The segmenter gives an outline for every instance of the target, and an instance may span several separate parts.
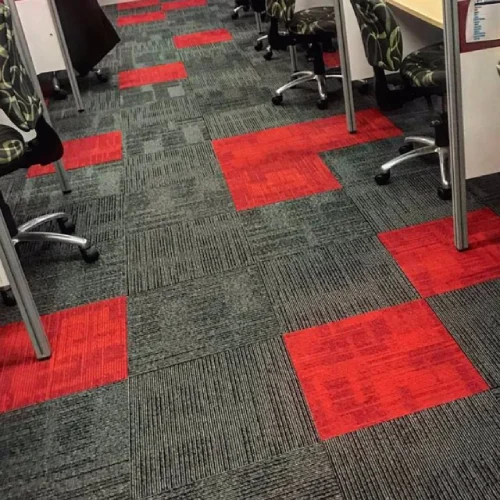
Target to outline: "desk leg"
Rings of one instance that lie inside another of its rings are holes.
[[[0,211],[0,261],[3,263],[6,274],[10,283],[24,322],[27,329],[37,357],[39,360],[48,359],[51,355],[51,348],[30,290],[18,258],[2,213]]]
[[[351,74],[351,70],[349,56],[349,50],[346,42],[347,36],[345,16],[343,0],[334,0],[334,5],[336,18],[337,32],[337,36],[339,48],[339,56],[343,78],[342,78],[346,117],[348,132],[353,133],[357,132],[355,113]]]

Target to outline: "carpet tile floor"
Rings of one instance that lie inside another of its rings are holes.
[[[418,99],[394,111],[380,113],[373,95],[354,91],[359,133],[347,134],[340,82],[329,82],[329,110],[317,110],[313,85],[288,92],[281,107],[270,104],[274,90],[290,79],[289,53],[276,51],[271,62],[254,50],[257,33],[252,11],[231,21],[232,4],[221,0],[140,0],[104,8],[120,35],[122,43],[100,63],[111,77],[105,85],[87,77],[79,80],[86,113],[76,113],[74,97],[49,103],[52,120],[66,146],[65,166],[71,170],[72,194],[62,195],[52,165],[0,178],[0,188],[20,223],[45,212],[66,211],[74,218],[78,233],[93,240],[102,254],[97,264],[84,264],[77,250],[60,244],[20,244],[19,256],[54,347],[51,361],[36,362],[16,308],[0,307],[0,499],[109,500],[491,500],[500,498],[500,200],[498,175],[467,182],[471,250],[460,254],[452,248],[451,204],[436,197],[439,175],[434,158],[419,159],[395,169],[387,186],[377,186],[372,179],[379,165],[396,155],[404,135],[427,134],[433,113]],[[324,56],[329,67],[339,65],[336,53]],[[299,49],[299,66],[310,69],[304,53]]]

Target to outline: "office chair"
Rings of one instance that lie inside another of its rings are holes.
[[[231,17],[234,20],[238,19],[240,10],[241,11],[242,10],[247,13],[250,9],[250,0],[235,0],[235,7],[232,12]]]
[[[334,7],[315,7],[294,13],[295,0],[267,0],[266,5],[267,14],[271,17],[271,25],[269,33],[269,42],[272,49],[283,50],[287,47],[292,47],[292,54],[297,44],[305,44],[309,45],[308,53],[313,62],[314,71],[296,71],[292,74],[290,82],[277,89],[272,99],[273,104],[280,105],[283,101],[283,92],[307,82],[316,81],[319,97],[317,104],[318,109],[326,109],[328,105],[328,97],[326,91],[326,80],[330,78],[343,78],[339,70],[327,74],[324,61],[322,45],[332,41],[336,36],[336,28]],[[288,33],[284,35],[279,33],[279,23],[285,24]]]
[[[384,0],[351,0],[360,29],[368,62],[374,68],[375,84],[375,93],[378,103],[382,110],[394,109],[415,98],[424,97],[431,103],[431,96],[440,96],[442,103],[442,109],[439,118],[431,123],[434,130],[434,137],[409,136],[405,138],[404,144],[400,149],[400,156],[385,163],[375,177],[376,184],[383,185],[389,183],[392,168],[414,158],[437,153],[440,166],[441,185],[438,189],[438,196],[445,200],[451,199],[451,190],[449,166],[449,141],[445,97],[446,81],[444,46],[440,43],[425,47],[402,58],[403,46],[400,29],[396,20]],[[400,80],[399,85],[391,89],[385,71],[399,71]]]
[[[260,51],[264,48],[264,44],[268,39],[268,35],[262,33],[265,33],[262,26],[262,22],[266,19],[266,9],[265,0],[251,0],[250,4],[255,16],[257,28],[257,32],[259,36],[254,47],[256,51]],[[268,53],[270,49],[268,45]]]
[[[61,87],[57,72],[53,72],[51,81],[52,87],[51,97],[57,100],[64,100],[68,97],[68,92]],[[99,83],[105,83],[109,81],[109,77],[101,69],[97,68],[93,68],[92,71],[96,78]],[[86,77],[88,74],[79,74],[80,77]]]

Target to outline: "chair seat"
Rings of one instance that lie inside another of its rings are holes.
[[[0,125],[0,176],[5,173],[10,173],[10,169],[8,172],[2,172],[1,166],[11,164],[23,156],[25,152],[25,143],[21,134],[13,128],[5,125]]]
[[[326,34],[335,36],[336,34],[335,12],[333,7],[314,7],[316,8],[306,9],[294,14],[288,28],[291,33],[301,35],[317,35]]]
[[[403,77],[407,79],[413,87],[445,87],[446,83],[446,76],[444,46],[443,43],[438,43],[419,50],[410,54],[402,61],[400,70]]]

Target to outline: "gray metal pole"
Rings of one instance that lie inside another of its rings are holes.
[[[51,348],[30,290],[18,258],[2,213],[0,210],[0,260],[3,264],[13,292],[36,354],[36,357],[40,360],[51,358]]]
[[[464,145],[464,127],[462,97],[460,51],[458,9],[458,4],[456,0],[443,0],[444,26],[444,34],[446,65],[448,122],[450,141],[450,163],[453,206],[454,236],[455,247],[459,250],[464,250],[468,248],[468,234],[466,188],[465,156]]]
[[[54,0],[46,0],[51,13],[56,30],[56,33],[59,43],[70,83],[75,100],[78,112],[84,112],[84,107],[76,77],[69,52],[59,16]]]
[[[31,80],[40,99],[44,117],[48,124],[51,124],[51,120],[45,101],[42,90],[39,83],[38,78],[34,64],[30,54],[29,48],[19,16],[17,8],[15,4],[15,0],[5,0],[11,11],[11,12],[17,44]],[[69,176],[61,161],[57,161],[55,164],[55,170],[63,193],[66,194],[72,191]]]
[[[351,133],[357,132],[352,83],[349,54],[347,43],[347,34],[344,9],[343,0],[334,0],[334,4],[336,19],[337,33],[337,37],[339,48],[339,53],[342,75],[343,92],[344,96],[346,118],[348,131]]]

